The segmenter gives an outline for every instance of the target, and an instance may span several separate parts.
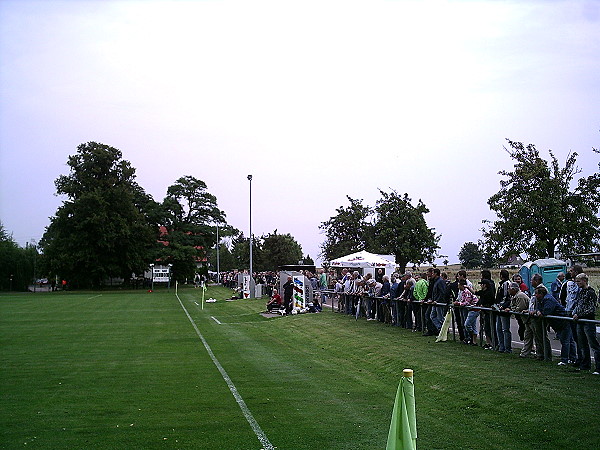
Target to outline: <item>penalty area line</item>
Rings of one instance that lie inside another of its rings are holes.
[[[260,426],[254,418],[246,404],[231,379],[214,354],[208,343],[203,336],[178,295],[177,293],[176,296],[183,310],[198,336],[202,342],[211,359],[221,374],[249,424],[262,445],[264,450],[273,450],[274,448],[263,431]]]
[[[217,319],[213,316],[211,316],[211,320],[212,318],[217,324],[221,325],[222,323]]]

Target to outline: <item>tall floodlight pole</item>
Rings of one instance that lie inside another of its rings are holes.
[[[250,237],[249,246],[250,268],[250,276],[252,280],[253,274],[253,247],[252,224],[252,192],[251,187],[252,175],[248,175],[247,178],[249,181],[249,195],[250,193],[249,202],[249,229]],[[252,292],[252,283],[250,283],[251,292],[250,293],[250,298],[254,298],[254,292]]]

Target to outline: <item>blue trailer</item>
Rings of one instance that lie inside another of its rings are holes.
[[[533,275],[538,274],[542,276],[543,283],[550,293],[552,283],[560,272],[567,273],[567,267],[566,262],[553,258],[548,258],[546,259],[540,259],[523,264],[519,271],[519,273],[530,291],[531,291],[531,279]]]

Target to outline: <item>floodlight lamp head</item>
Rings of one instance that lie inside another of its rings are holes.
[[[252,175],[248,175],[247,178],[250,182],[252,179]]]

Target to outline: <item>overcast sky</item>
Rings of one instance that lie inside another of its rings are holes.
[[[317,226],[347,203],[346,194],[374,206],[381,190],[407,192],[414,202],[421,198],[430,210],[426,222],[442,235],[440,252],[454,262],[463,243],[480,239],[481,219],[494,219],[486,200],[500,189],[498,171],[513,167],[504,149],[505,138],[535,144],[544,156],[550,148],[563,163],[569,152],[577,152],[583,176],[596,172],[600,142],[600,1],[226,1],[0,1],[0,220],[19,244],[39,239],[63,199],[55,195],[54,179],[68,172],[67,159],[82,142],[96,141],[118,148],[137,170],[137,182],[159,202],[180,176],[190,175],[205,181],[232,225],[249,234],[249,183],[246,175],[252,174],[252,230],[255,235],[272,232],[291,233],[314,260],[324,239]]]

